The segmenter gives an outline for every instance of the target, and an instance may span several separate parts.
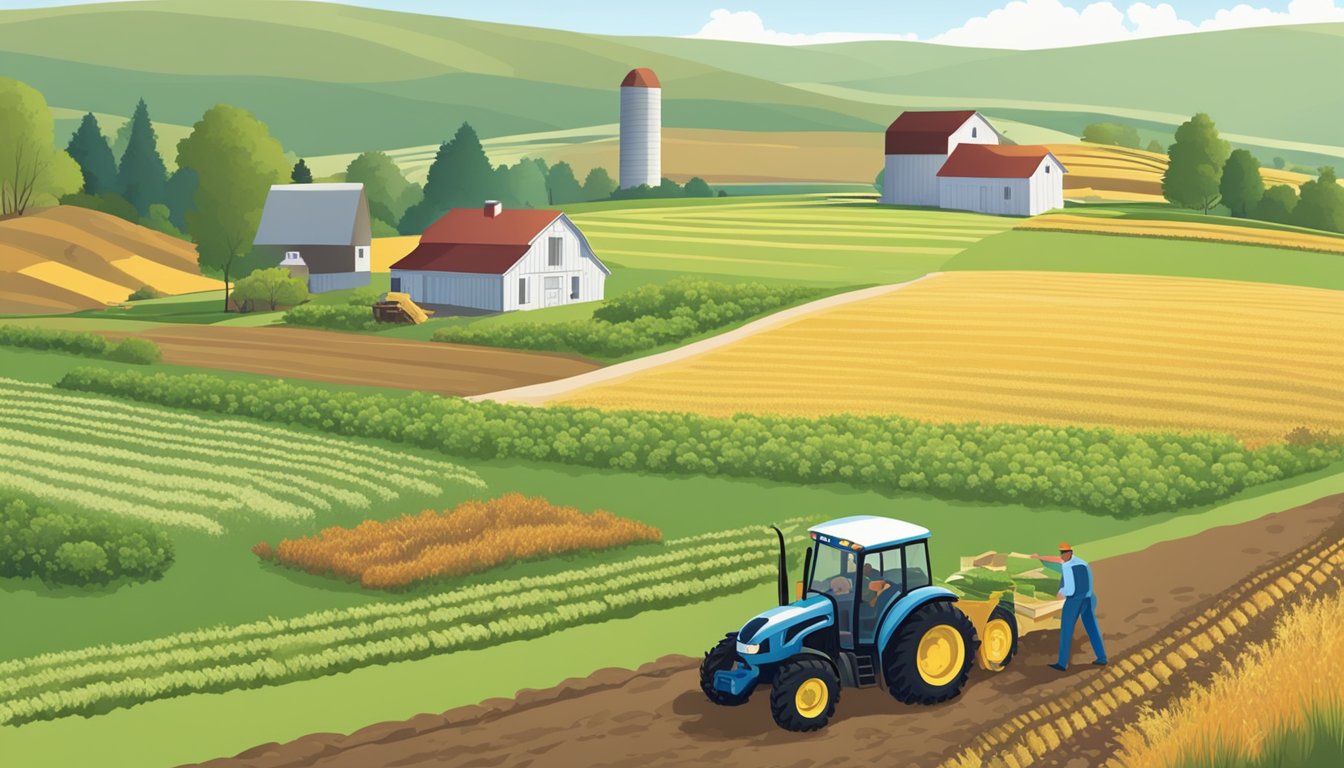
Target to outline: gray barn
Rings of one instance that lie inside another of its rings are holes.
[[[306,276],[310,293],[316,293],[362,286],[370,284],[371,232],[366,195],[362,184],[335,183],[274,185],[268,194],[254,246],[260,252],[274,256],[275,262],[297,276]]]

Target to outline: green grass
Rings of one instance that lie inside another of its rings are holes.
[[[946,261],[942,268],[947,271],[1026,270],[1153,275],[1210,278],[1339,289],[1344,289],[1344,258],[1338,255],[1226,243],[1212,243],[1199,241],[1050,232],[1008,231],[988,238]]]
[[[1230,215],[1206,215],[1198,211],[1177,207],[1167,203],[1133,203],[1119,204],[1065,206],[1069,214],[1121,219],[1168,221],[1210,224],[1306,234],[1344,239],[1344,234],[1254,219],[1234,217]]]

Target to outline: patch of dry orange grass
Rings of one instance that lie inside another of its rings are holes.
[[[1146,714],[1119,736],[1119,762],[1131,768],[1170,768],[1177,766],[1242,763],[1255,760],[1284,733],[1310,731],[1313,717],[1344,718],[1344,625],[1344,594],[1293,608],[1276,627],[1274,638],[1225,666],[1224,671],[1206,687],[1199,688],[1169,708]],[[1335,722],[1336,730],[1344,728],[1344,722]]]
[[[1192,278],[1035,272],[962,272],[941,274],[879,297],[824,310],[697,356],[582,389],[561,399],[566,403],[612,409],[691,411],[720,417],[742,412],[814,417],[837,413],[898,415],[938,422],[1032,423],[1232,433],[1253,445],[1279,441],[1299,425],[1337,433],[1344,430],[1344,358],[1339,353],[1339,339],[1344,338],[1344,305],[1339,292],[1322,289]]]
[[[1330,253],[1344,253],[1344,238],[1306,232],[1200,222],[1169,221],[1114,218],[1063,213],[1055,213],[1029,219],[1018,225],[1017,229],[1111,234],[1227,242]]]
[[[467,501],[446,512],[429,511],[385,521],[366,521],[352,528],[332,527],[306,538],[284,540],[274,549],[263,543],[253,549],[259,556],[318,575],[333,575],[357,581],[365,588],[384,589],[403,587],[420,581],[476,573],[514,561],[546,557],[573,552],[608,549],[634,543],[662,541],[659,529],[600,510],[586,514],[573,507],[555,506],[545,499],[513,493],[488,501]]]

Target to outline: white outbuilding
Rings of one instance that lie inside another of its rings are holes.
[[[888,127],[885,137],[885,163],[881,200],[882,204],[936,207],[1000,215],[1030,216],[1063,206],[1063,176],[1069,171],[1043,146],[1010,145],[985,117],[974,111],[906,111]]]
[[[452,210],[426,229],[417,248],[390,267],[391,291],[407,293],[418,304],[480,312],[528,310],[603,299],[608,268],[596,257],[586,238],[567,216],[560,211],[523,209],[505,211],[498,201],[486,201],[481,208]]]

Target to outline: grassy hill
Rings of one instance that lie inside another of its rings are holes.
[[[304,156],[436,144],[466,119],[486,138],[611,124],[618,117],[617,82],[630,66],[651,66],[664,82],[665,127],[750,131],[876,131],[903,107],[978,107],[994,117],[1076,135],[1088,121],[1122,118],[1142,127],[1146,138],[1168,136],[1172,126],[1196,110],[1209,111],[1240,144],[1277,150],[1293,162],[1314,165],[1344,153],[1333,127],[1344,114],[1344,100],[1304,73],[1327,68],[1344,53],[1344,24],[1223,32],[1046,51],[983,50],[901,42],[869,42],[807,47],[780,47],[675,38],[620,38],[286,0],[242,0],[210,4],[171,0],[0,12],[0,69],[41,89],[54,107],[122,115],[143,95],[159,121],[188,126],[216,101],[235,103],[255,111],[290,148]],[[1189,61],[1189,77],[1171,68]]]
[[[61,205],[17,218],[0,220],[0,314],[52,314],[99,307],[126,300],[131,292],[148,285],[161,293],[173,295],[219,288],[219,282],[199,274],[196,250],[192,244],[100,212]]]

